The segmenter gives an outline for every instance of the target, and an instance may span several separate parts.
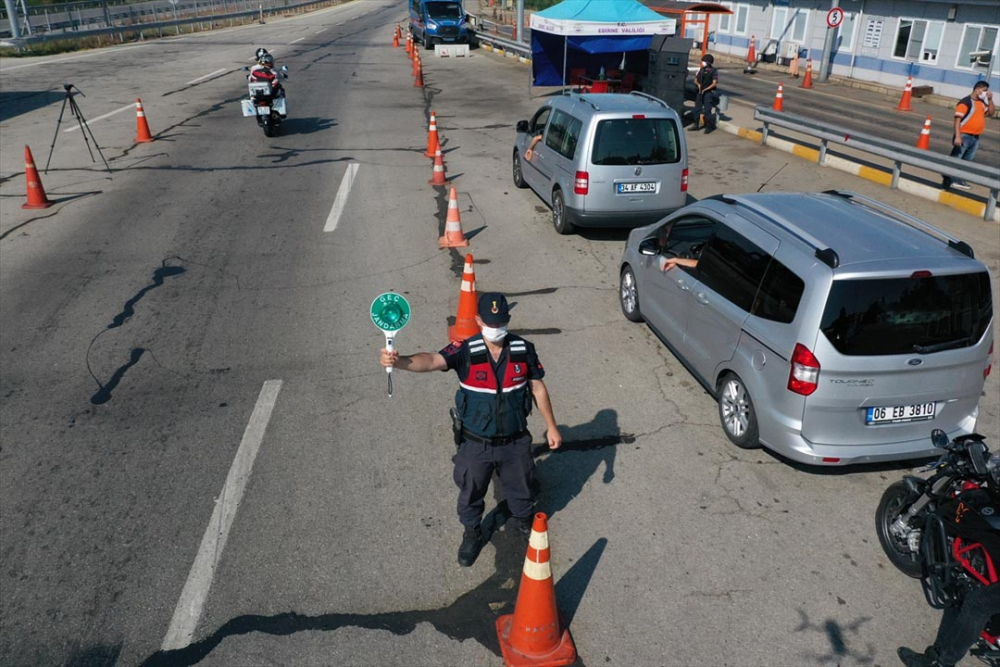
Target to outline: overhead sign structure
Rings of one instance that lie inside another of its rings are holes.
[[[407,324],[411,315],[410,305],[403,296],[393,292],[388,292],[380,295],[371,303],[370,312],[372,322],[385,333],[386,349],[391,352],[394,347],[394,338],[397,332]],[[388,375],[388,396],[392,398],[392,381],[391,377],[392,367],[385,367]]]
[[[828,13],[826,18],[827,24],[830,28],[837,28],[842,24],[845,17],[844,11],[839,7],[833,7]]]

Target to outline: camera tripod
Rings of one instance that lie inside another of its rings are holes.
[[[90,143],[93,139],[93,144],[107,171],[111,173],[110,167],[80,108],[75,99],[73,89],[82,96],[86,96],[73,84],[62,84],[66,94],[62,104],[51,146],[49,155],[44,170],[47,174],[66,107],[68,102],[72,115],[76,118],[88,149],[92,162],[96,162]]]

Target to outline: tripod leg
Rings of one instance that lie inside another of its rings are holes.
[[[71,103],[74,114],[77,119],[86,143],[93,163],[96,162],[90,147],[90,140],[92,140],[97,151],[101,157],[106,169],[110,174],[112,171],[94,135],[75,100],[71,99]]]
[[[47,174],[56,141],[68,99],[71,99],[68,91],[67,94],[63,101],[59,116],[57,122],[52,142],[50,146],[50,150],[44,171]]]

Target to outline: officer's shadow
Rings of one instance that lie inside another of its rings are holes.
[[[590,422],[574,426],[559,426],[564,441],[558,450],[549,450],[544,432],[535,434],[532,450],[536,463],[534,478],[536,497],[536,511],[544,513],[551,517],[567,507],[570,502],[580,494],[590,478],[603,466],[602,482],[609,485],[615,478],[614,465],[618,445],[632,443],[636,440],[633,434],[621,433],[616,411],[612,409],[601,409]],[[511,516],[498,478],[494,478],[492,486],[497,504],[482,520],[484,537],[487,541]]]

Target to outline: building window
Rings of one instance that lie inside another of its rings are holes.
[[[845,12],[843,21],[839,28],[837,50],[846,51],[853,51],[853,45],[857,22],[858,17],[857,13],[851,12]]]
[[[794,42],[800,44],[805,43],[808,10],[794,9],[787,7],[775,7],[773,11],[771,38],[777,40]]]
[[[747,33],[747,27],[749,11],[749,5],[741,4],[737,5],[735,10],[736,14],[735,25],[735,34],[745,36]]]
[[[731,29],[731,14],[719,14],[717,18],[718,19],[717,30],[721,33],[729,33]],[[733,3],[721,3],[723,6],[732,11],[733,7]]]
[[[957,68],[977,70],[989,72],[992,58],[1000,49],[1000,43],[998,43],[998,34],[1000,30],[997,26],[970,25],[965,26],[956,65]]]
[[[914,19],[900,18],[892,57],[929,64],[936,64],[945,23]]]

